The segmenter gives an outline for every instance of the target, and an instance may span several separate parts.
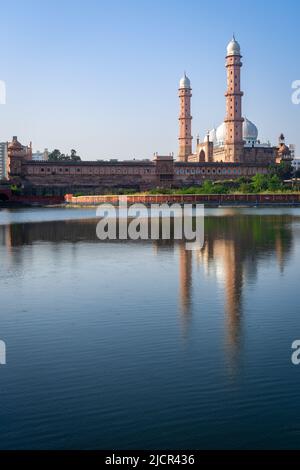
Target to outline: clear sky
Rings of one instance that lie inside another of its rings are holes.
[[[295,143],[300,157],[300,106],[293,105],[291,99],[291,83],[300,78],[299,46],[300,42],[300,0],[207,1],[193,0],[12,0],[2,2],[0,35],[1,53],[0,79],[7,83],[7,105],[0,105],[0,141],[6,141],[16,134],[23,144],[32,140],[34,149],[58,148],[65,153],[74,147],[84,159],[111,158],[151,158],[156,151],[162,154],[177,153],[178,119],[178,83],[185,69],[191,81],[193,90],[192,106],[194,139],[199,132],[202,139],[207,129],[220,124],[225,117],[225,56],[226,46],[234,32],[241,46],[243,56],[242,87],[245,94],[243,102],[243,114],[259,126],[259,138],[276,143],[279,134],[283,131],[289,143]]]

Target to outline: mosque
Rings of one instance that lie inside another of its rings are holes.
[[[271,146],[270,142],[262,143],[258,138],[258,130],[255,124],[242,115],[242,109],[241,72],[242,58],[240,46],[234,36],[227,46],[226,61],[227,78],[226,105],[226,114],[224,122],[218,127],[208,131],[203,140],[197,137],[195,153],[192,149],[192,132],[191,99],[192,95],[191,82],[185,73],[180,81],[179,88],[180,109],[179,122],[179,145],[178,160],[182,162],[216,162],[248,164],[253,163],[259,163],[269,165],[280,161],[284,158],[290,159],[291,149],[285,145],[284,135],[280,135],[279,146]]]
[[[209,131],[201,142],[198,137],[193,151],[191,104],[192,93],[190,80],[186,75],[180,80],[179,91],[180,108],[179,121],[179,148],[177,160],[172,154],[166,155],[154,154],[154,159],[137,159],[120,161],[116,159],[92,161],[35,161],[32,157],[32,146],[22,146],[16,136],[7,146],[8,166],[8,176],[13,183],[21,187],[24,193],[32,195],[60,195],[80,193],[85,194],[99,194],[112,193],[120,188],[137,191],[144,191],[154,188],[177,188],[201,185],[205,180],[218,181],[231,180],[242,177],[250,178],[257,174],[268,174],[272,165],[286,160],[290,161],[294,158],[292,146],[287,147],[283,133],[280,136],[278,145],[272,146],[269,142],[263,143],[259,140],[257,126],[242,115],[241,67],[242,67],[240,47],[234,36],[227,46],[226,63],[227,76],[226,107],[225,121],[217,128]]]

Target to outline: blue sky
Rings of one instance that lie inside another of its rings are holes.
[[[178,119],[178,103],[177,92],[179,80],[185,69],[191,81],[193,90],[192,106],[194,138],[199,133],[202,138],[207,129],[222,123],[225,113],[225,50],[234,31],[243,53],[242,86],[244,93],[243,114],[258,125],[260,139],[276,142],[279,134],[284,131],[289,143],[295,143],[300,153],[300,107],[291,103],[291,83],[300,78],[299,54],[300,34],[299,22],[300,4],[297,0],[275,1],[246,1],[146,0],[43,0],[1,1],[1,56],[0,79],[7,83],[7,105],[0,105],[0,141],[6,141],[16,134],[24,144],[32,140],[34,149],[58,148],[65,152],[72,148],[77,149],[84,159],[111,158],[149,158],[156,151],[162,154],[177,152]]]

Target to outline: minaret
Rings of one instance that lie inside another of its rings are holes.
[[[226,65],[227,71],[227,91],[225,95],[226,97],[226,114],[225,123],[226,127],[225,150],[225,161],[230,162],[239,162],[243,160],[243,147],[244,149],[243,133],[242,100],[243,92],[241,92],[240,74],[242,65],[241,58],[240,47],[234,36],[227,47]]]
[[[180,104],[179,125],[179,149],[178,160],[184,162],[188,161],[188,156],[192,155],[192,146],[191,123],[192,118],[191,113],[191,96],[192,98],[191,90],[190,81],[184,72],[184,77],[180,80],[179,91]]]

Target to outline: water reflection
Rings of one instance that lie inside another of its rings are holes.
[[[206,242],[204,248],[196,255],[205,268],[207,275],[213,269],[216,273],[216,278],[223,284],[224,292],[224,310],[226,326],[226,350],[229,367],[233,373],[238,365],[240,348],[243,336],[242,332],[243,308],[243,285],[256,282],[259,264],[267,263],[275,255],[279,269],[282,273],[292,251],[293,239],[291,228],[291,218],[287,216],[268,216],[261,217],[257,216],[239,217],[210,218],[206,222]],[[190,265],[189,255],[186,255],[186,264]]]
[[[270,262],[275,255],[279,270],[283,273],[285,266],[288,261],[293,245],[292,220],[296,219],[290,215],[241,215],[228,212],[225,217],[205,217],[205,244],[202,250],[194,252],[186,250],[183,242],[168,240],[124,242],[120,243],[152,243],[155,256],[163,257],[166,253],[173,252],[178,259],[178,293],[181,316],[182,334],[187,337],[192,317],[195,312],[193,308],[193,294],[197,289],[197,274],[196,269],[202,269],[206,277],[214,276],[215,282],[222,287],[224,292],[223,307],[226,326],[226,350],[229,363],[232,367],[236,367],[243,335],[243,289],[245,284],[256,283],[259,266]],[[15,224],[0,227],[0,243],[5,249],[5,258],[10,268],[16,272],[22,272],[23,250],[16,249],[23,246],[32,247],[37,243],[46,242],[50,243],[53,251],[53,256],[58,256],[63,243],[69,243],[74,247],[72,258],[76,258],[76,244],[81,242],[96,243],[104,243],[97,240],[95,228],[96,224],[95,219],[82,219],[50,222]]]
[[[150,448],[265,448],[290,448],[299,446],[299,433],[294,424],[300,412],[297,394],[299,375],[290,362],[290,343],[299,333],[299,310],[297,302],[297,284],[300,253],[300,211],[278,210],[272,214],[256,209],[249,211],[208,211],[205,226],[205,245],[201,251],[186,251],[184,243],[175,240],[100,242],[96,237],[96,220],[87,213],[68,220],[15,223],[0,226],[0,250],[1,338],[8,344],[9,367],[1,368],[0,378],[2,407],[0,421],[9,425],[0,430],[0,448],[115,448],[144,448],[145,440]]]

